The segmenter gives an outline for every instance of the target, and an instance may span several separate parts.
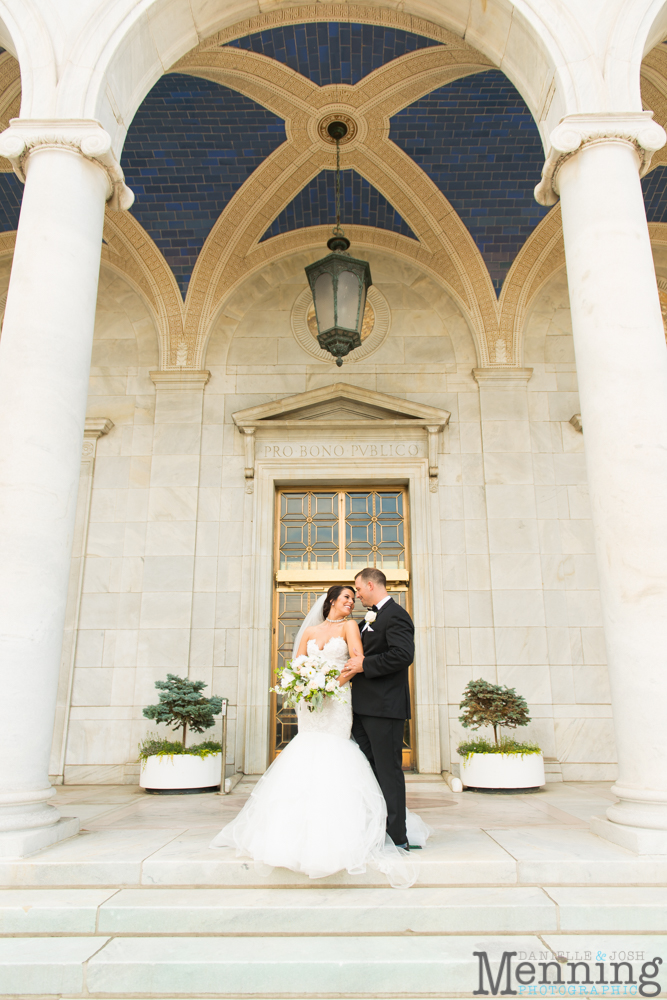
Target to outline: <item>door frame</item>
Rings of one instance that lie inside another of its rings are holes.
[[[443,617],[438,494],[432,490],[427,456],[378,460],[372,469],[364,458],[331,458],[312,460],[288,458],[260,458],[255,461],[254,490],[245,494],[244,548],[240,618],[241,633],[239,653],[240,675],[237,732],[237,748],[245,773],[264,773],[269,760],[271,663],[274,585],[275,488],[340,488],[341,482],[348,486],[407,486],[411,561],[411,595],[416,643],[414,696],[415,714],[415,767],[421,773],[441,773],[441,735],[447,738],[444,631]]]

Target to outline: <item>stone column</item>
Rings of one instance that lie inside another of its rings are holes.
[[[54,720],[87,397],[105,203],[112,198],[115,206],[128,207],[132,200],[110,151],[110,138],[95,121],[13,121],[0,138],[0,154],[10,159],[25,186],[0,350],[0,682],[5,708],[0,736],[0,856],[23,856],[77,832],[78,820],[62,820],[49,802],[54,792],[47,780]]]
[[[593,825],[598,834],[639,853],[667,853],[667,730],[664,719],[667,689],[667,353],[640,180],[653,152],[665,143],[665,134],[648,112],[628,115],[569,115],[551,135],[552,151],[535,195],[547,205],[560,196],[587,468],[590,489],[620,774],[613,791],[621,800]]]

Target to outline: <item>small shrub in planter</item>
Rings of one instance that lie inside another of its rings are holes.
[[[140,784],[148,791],[168,793],[189,792],[203,790],[216,790],[220,784],[221,755],[223,748],[219,742],[210,740],[188,747],[186,743],[188,729],[200,734],[213,726],[217,715],[222,711],[222,699],[218,697],[204,698],[201,693],[207,685],[202,681],[194,681],[168,673],[166,681],[157,681],[155,686],[159,691],[159,704],[144,707],[143,716],[182,731],[182,741],[173,741],[157,736],[149,736],[139,745],[139,758],[141,762]]]
[[[492,684],[481,679],[469,682],[460,706],[464,713],[458,718],[465,728],[478,729],[483,726],[492,726],[494,734],[494,742],[482,737],[462,742],[456,751],[462,758],[461,777],[465,786],[482,790],[521,790],[540,787],[545,782],[542,750],[537,744],[519,741],[509,736],[498,736],[499,728],[515,729],[526,725],[531,721],[525,699],[516,693],[515,689]]]

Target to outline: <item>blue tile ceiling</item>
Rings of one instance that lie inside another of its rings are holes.
[[[173,271],[184,296],[196,259],[215,222],[236,191],[260,163],[285,140],[284,124],[281,119],[251,100],[223,86],[183,74],[168,74],[160,79],[147,96],[136,114],[128,133],[121,162],[127,183],[135,193],[135,203],[131,211],[157,244]]]
[[[23,185],[13,172],[11,173],[0,173],[0,231],[4,232],[16,230],[18,226],[18,222],[23,190]]]
[[[641,180],[648,222],[656,222],[660,223],[667,222],[667,166],[658,166]]]
[[[493,70],[470,76],[438,89],[400,112],[391,121],[390,138],[419,164],[451,203],[469,229],[486,263],[497,294],[513,261],[524,242],[548,210],[535,202],[533,190],[540,177],[544,154],[537,127],[523,99],[500,71]]]
[[[230,45],[258,53],[277,60],[303,75],[319,86],[334,84],[355,84],[367,74],[404,54],[415,50],[438,45],[437,41],[405,31],[380,26],[332,22],[282,26],[234,40]]]
[[[365,225],[389,230],[415,239],[415,234],[393,207],[370,183],[353,170],[343,170],[341,174],[341,195],[340,202],[341,224]],[[324,225],[334,226],[335,220],[335,173],[331,171],[322,171],[307,185],[277,217],[262,237],[262,241],[282,233],[311,226]]]

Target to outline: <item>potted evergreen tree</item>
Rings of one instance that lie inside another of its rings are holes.
[[[509,736],[499,736],[499,728],[514,729],[527,725],[531,721],[525,699],[516,693],[515,689],[493,684],[480,679],[469,682],[459,707],[464,711],[459,720],[465,728],[478,729],[483,726],[492,726],[494,742],[482,737],[462,742],[456,750],[461,757],[461,781],[467,788],[484,791],[501,790],[506,791],[536,789],[545,783],[542,749],[534,743],[520,742]]]
[[[139,745],[139,756],[141,763],[140,785],[148,792],[168,794],[182,794],[215,791],[220,787],[222,745],[216,741],[206,741],[187,747],[186,742],[188,729],[199,734],[213,726],[217,715],[222,712],[222,699],[218,697],[204,698],[201,693],[207,685],[202,681],[194,681],[168,673],[166,681],[158,681],[154,684],[159,691],[159,703],[143,709],[143,716],[182,732],[182,740],[171,741],[157,736],[149,736]]]

